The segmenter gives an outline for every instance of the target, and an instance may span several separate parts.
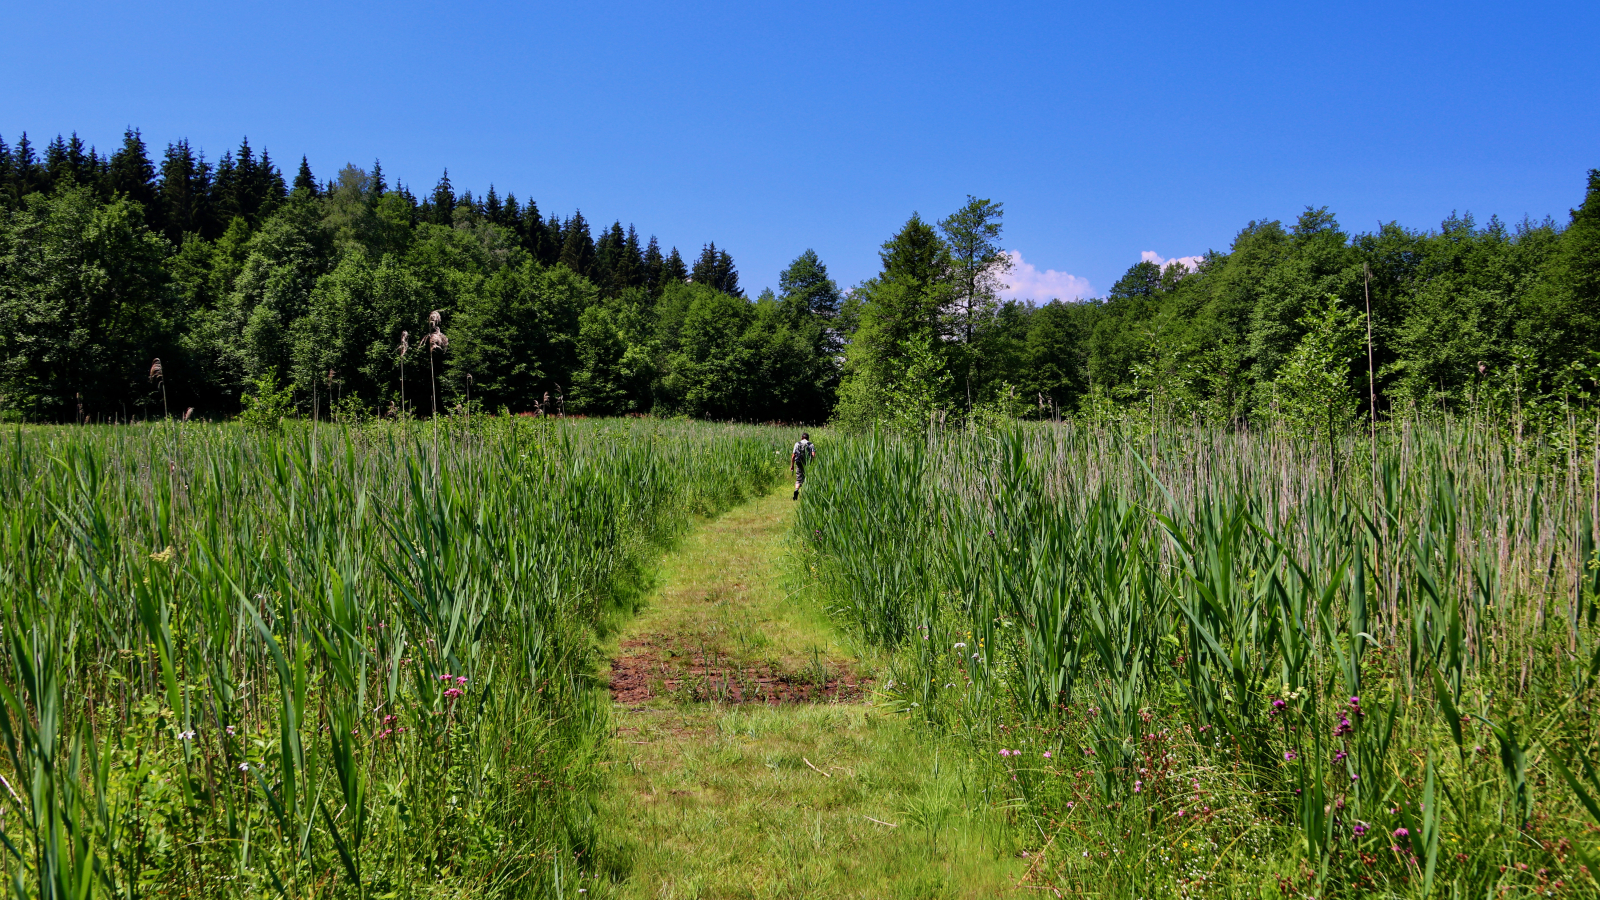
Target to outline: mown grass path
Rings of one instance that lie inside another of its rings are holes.
[[[815,604],[786,584],[782,560],[794,505],[787,489],[730,511],[695,530],[662,560],[657,587],[615,638],[612,661],[614,786],[606,801],[605,822],[632,868],[614,896],[646,898],[985,897],[1006,895],[1023,874],[1025,863],[994,850],[995,821],[961,809],[960,769],[888,712],[870,705],[871,668],[852,656]]]

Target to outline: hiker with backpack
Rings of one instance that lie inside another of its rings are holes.
[[[815,458],[816,452],[814,446],[810,441],[808,433],[803,432],[799,441],[795,444],[791,454],[790,471],[796,476],[793,499],[797,500],[801,488],[804,482],[806,465]]]

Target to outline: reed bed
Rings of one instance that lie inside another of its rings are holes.
[[[809,477],[796,535],[835,615],[868,642],[893,650],[883,699],[923,725],[930,740],[954,738],[989,772],[968,802],[1008,811],[1031,867],[1024,886],[1092,896],[1411,896],[1594,895],[1600,849],[1600,695],[1600,565],[1593,437],[1511,440],[1480,422],[1395,422],[1376,435],[1311,445],[1281,433],[1173,427],[1133,434],[1066,423],[901,437],[883,433],[829,436]]]
[[[593,687],[596,633],[639,577],[642,555],[698,512],[717,511],[771,486],[781,472],[781,437],[769,429],[641,422],[481,419],[436,430],[398,422],[346,427],[291,422],[278,434],[169,422],[149,426],[15,429],[0,435],[0,801],[0,839],[17,897],[151,896],[576,896],[583,883],[607,876],[594,806],[608,705]]]

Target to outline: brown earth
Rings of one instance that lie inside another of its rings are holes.
[[[613,702],[635,708],[651,700],[668,699],[679,702],[758,703],[853,702],[863,699],[870,683],[857,677],[848,666],[821,661],[803,672],[786,672],[771,663],[739,666],[713,652],[709,657],[701,651],[688,656],[677,652],[658,634],[622,641],[621,655],[612,660],[609,685]]]

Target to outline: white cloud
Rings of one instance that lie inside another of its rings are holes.
[[[1001,277],[1009,286],[1000,292],[1001,297],[1032,302],[1040,302],[1054,299],[1078,300],[1094,296],[1088,279],[1051,269],[1041,271],[1031,264],[1024,261],[1019,250],[1005,251],[1011,258],[1012,264],[1010,272]]]
[[[1200,263],[1205,257],[1201,255],[1188,256],[1169,259],[1165,259],[1155,252],[1146,250],[1141,252],[1141,261],[1146,261],[1154,263],[1163,270],[1170,263],[1175,262],[1179,263],[1192,272],[1197,271]]]

